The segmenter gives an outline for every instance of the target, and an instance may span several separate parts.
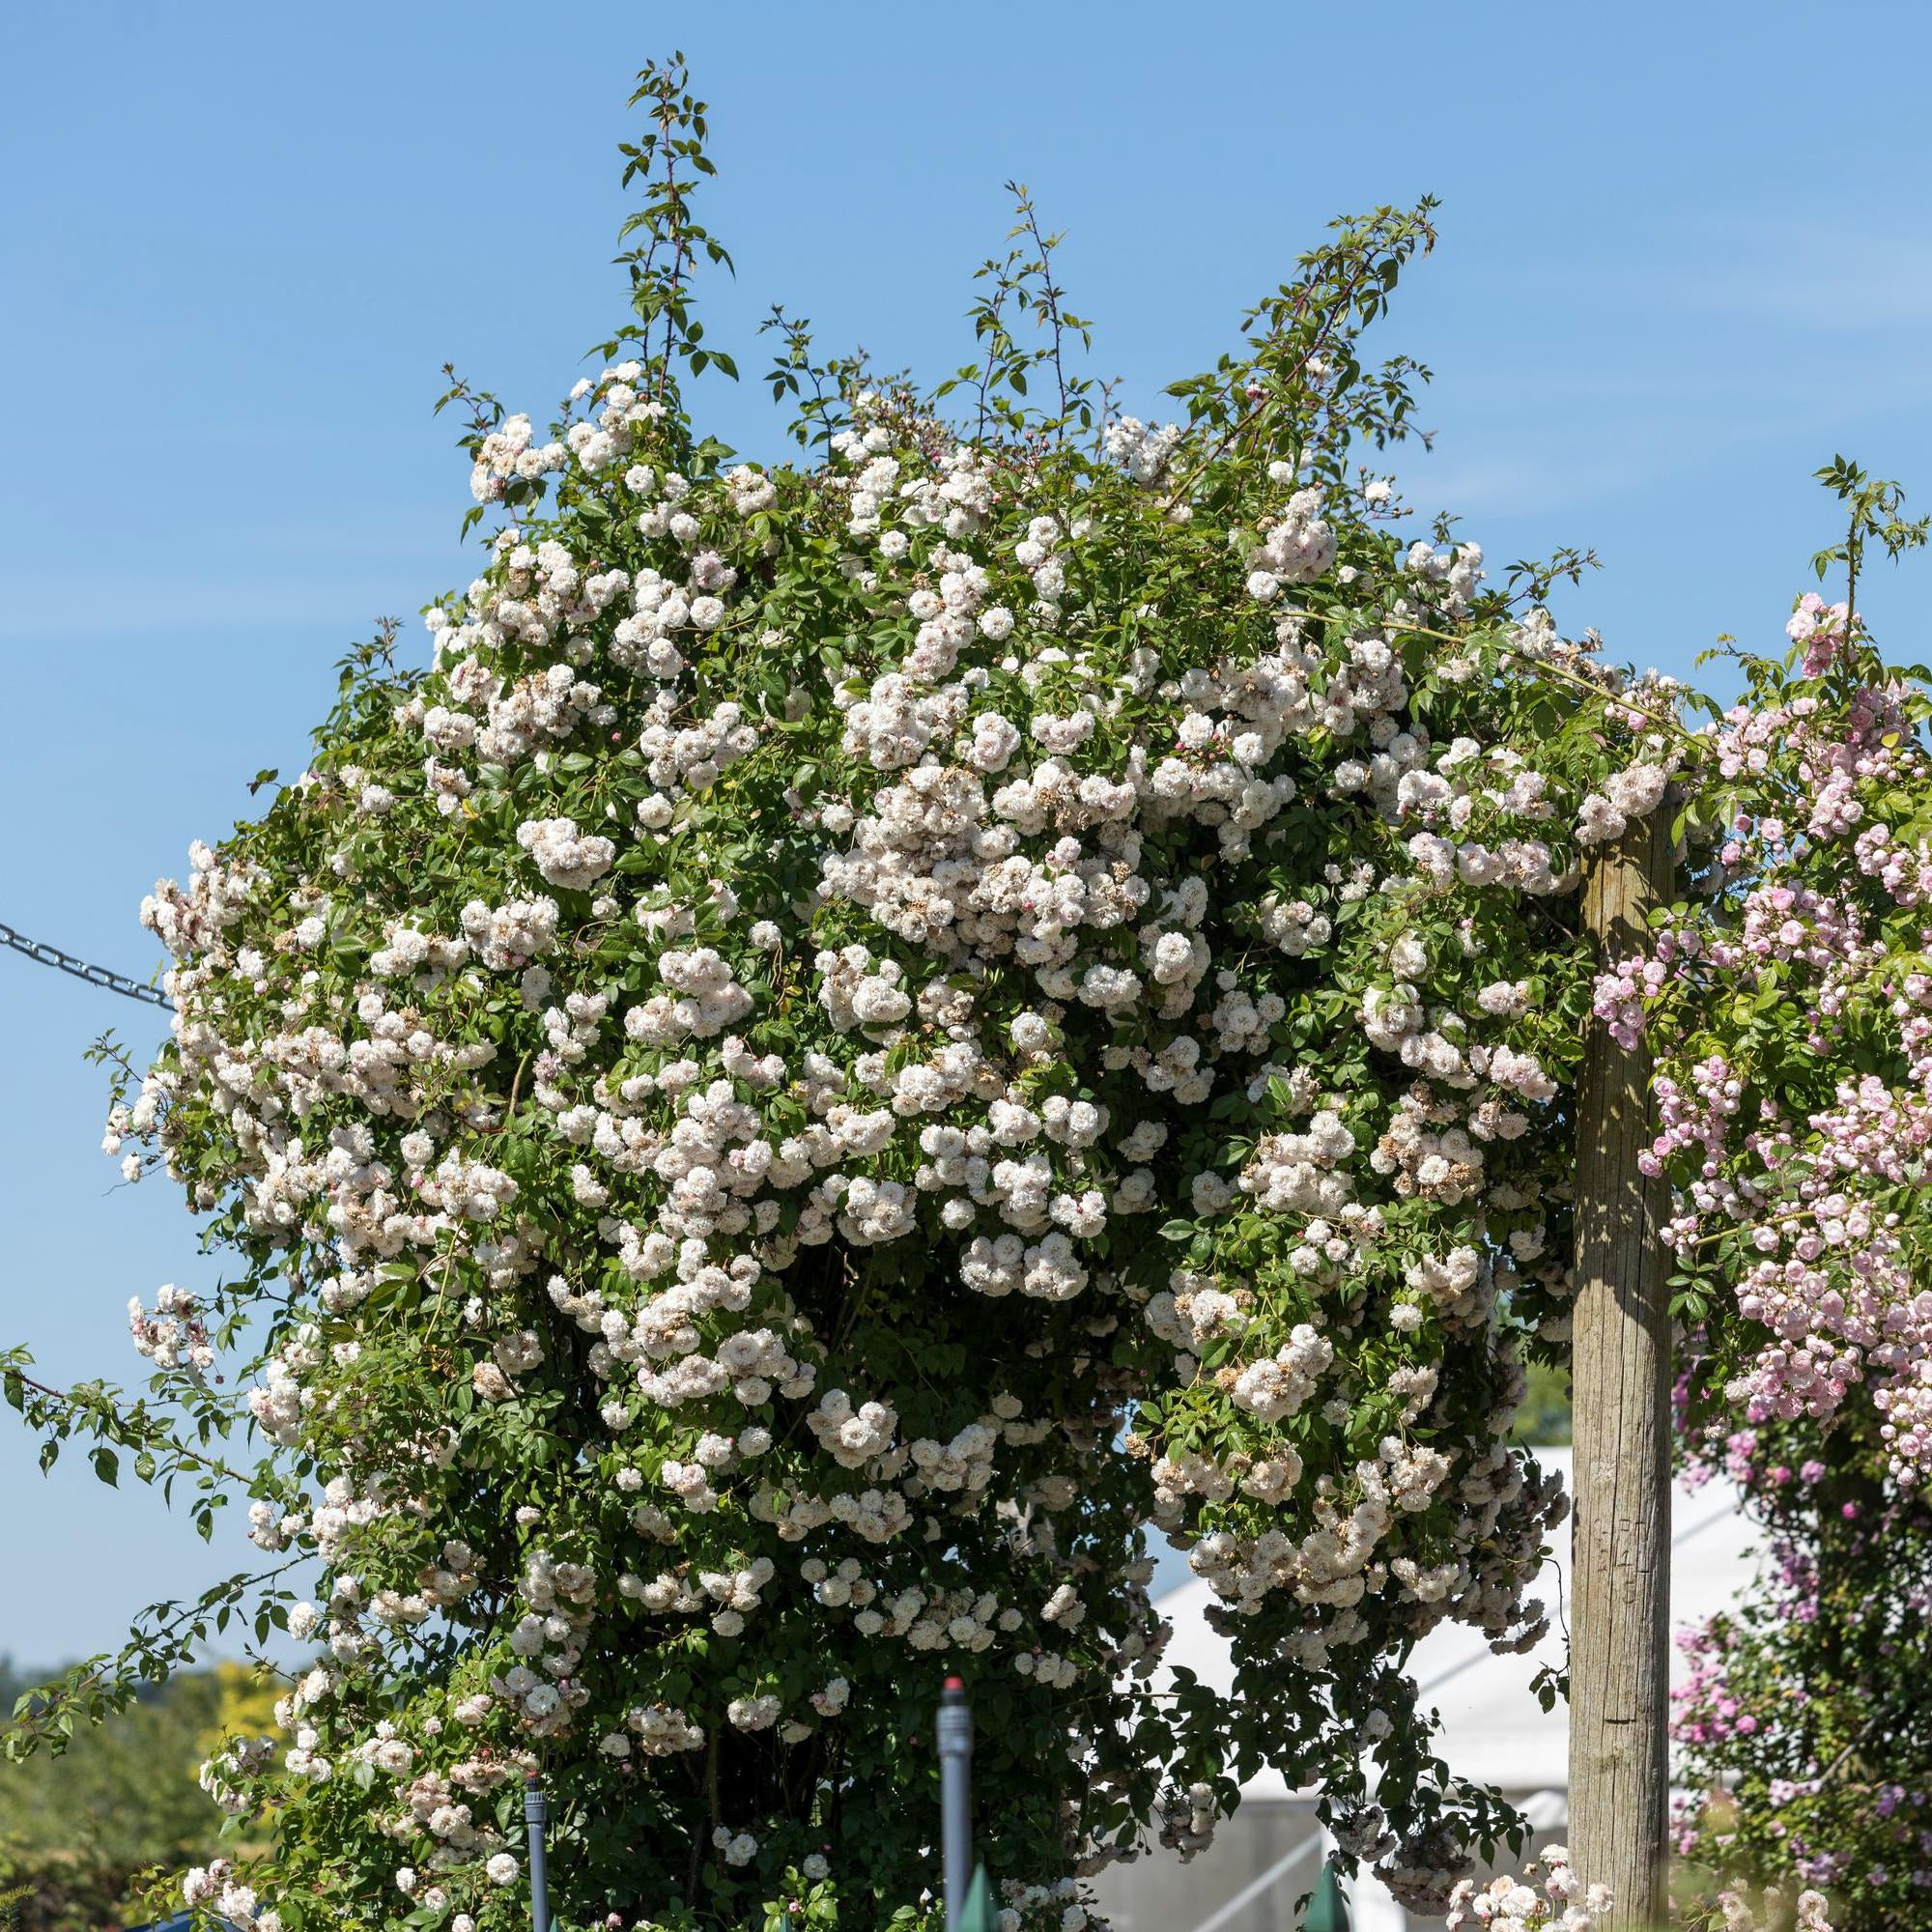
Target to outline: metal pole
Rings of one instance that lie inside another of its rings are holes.
[[[944,1683],[937,1719],[937,1741],[941,1771],[943,1873],[949,1932],[956,1932],[962,1921],[971,1877],[970,1769],[972,1750],[972,1719],[961,1678],[950,1676]]]
[[[547,1799],[538,1781],[538,1775],[533,1771],[526,1774],[524,1809],[527,1831],[533,1932],[549,1932],[551,1923],[548,1891],[546,1834],[548,1816]]]

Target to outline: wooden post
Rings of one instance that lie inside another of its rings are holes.
[[[1585,1883],[1606,1883],[1616,1894],[1615,1926],[1636,1932],[1664,1924],[1668,1788],[1666,1733],[1670,1531],[1668,1264],[1660,1230],[1668,1212],[1668,1187],[1640,1174],[1636,1159],[1652,1136],[1648,1048],[1625,1052],[1594,1018],[1587,1023],[1577,1119],[1577,1278],[1573,1339],[1574,1501],[1568,1839],[1573,1868]],[[1584,920],[1602,965],[1650,948],[1646,913],[1673,895],[1668,803],[1597,854],[1585,878]]]

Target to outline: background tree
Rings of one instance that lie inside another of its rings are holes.
[[[94,1932],[145,1918],[143,1875],[158,1871],[173,1885],[182,1866],[218,1854],[224,1814],[196,1783],[198,1768],[210,1750],[255,1714],[237,1693],[248,1673],[232,1664],[221,1670],[185,1672],[143,1695],[98,1726],[82,1730],[61,1755],[20,1764],[0,1764],[0,1892],[21,1889],[14,1919],[22,1932]],[[30,1690],[29,1683],[9,1668],[0,1687],[5,1709]]]

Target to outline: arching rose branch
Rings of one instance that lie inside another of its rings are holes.
[[[1528,1589],[1563,1498],[1509,1436],[1529,1359],[1560,1360],[1568,1333],[1572,1083],[1593,981],[1575,925],[1578,867],[1699,753],[1669,680],[1620,675],[1557,635],[1541,599],[1578,555],[1491,587],[1475,545],[1413,535],[1392,482],[1362,466],[1408,429],[1416,364],[1364,365],[1359,341],[1432,232],[1430,204],[1346,223],[1246,320],[1245,352],[1176,389],[1187,421],[1155,429],[1122,414],[1070,359],[1079,336],[1029,208],[977,314],[978,356],[936,397],[814,356],[805,324],[777,315],[773,390],[798,398],[798,465],[740,463],[695,428],[679,382],[717,361],[693,308],[704,117],[677,64],[645,71],[630,321],[546,431],[458,384],[487,558],[469,589],[431,606],[429,664],[400,665],[387,633],[351,662],[308,771],[145,909],[173,956],[174,1036],[110,1122],[129,1177],[163,1163],[239,1271],[134,1313],[177,1442],[248,1434],[251,1536],[317,1577],[293,1606],[270,1584],[260,1612],[318,1650],[281,1708],[288,1747],[237,1740],[207,1772],[236,1814],[272,1821],[270,1852],[189,1876],[188,1899],[253,1932],[341,1922],[503,1928],[519,1921],[518,1787],[536,1767],[554,1794],[562,1924],[928,1924],[932,1703],[947,1670],[966,1676],[982,1720],[978,1821],[1010,1928],[1078,1923],[1085,1879],[1143,1833],[1197,1850],[1262,1765],[1318,1788],[1343,1846],[1430,1911],[1510,1813],[1448,1776],[1405,1661],[1446,1619],[1521,1648],[1545,1628]],[[1186,1546],[1235,1649],[1235,1694],[1159,1673],[1147,1530]]]

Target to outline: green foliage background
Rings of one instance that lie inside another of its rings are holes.
[[[0,1765],[0,1899],[23,1891],[10,1909],[0,1904],[0,1922],[23,1932],[105,1932],[145,1922],[152,1915],[142,1900],[142,1874],[158,1865],[174,1870],[217,1853],[221,1811],[198,1787],[197,1769],[213,1739],[260,1699],[241,1666],[224,1665],[180,1675],[99,1726],[80,1729],[63,1754]],[[17,1672],[10,1660],[0,1659],[0,1711],[8,1711],[40,1675]]]

